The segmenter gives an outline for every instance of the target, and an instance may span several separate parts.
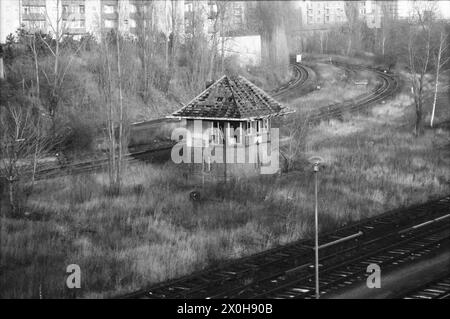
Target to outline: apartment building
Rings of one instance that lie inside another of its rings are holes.
[[[177,23],[177,32],[184,32],[184,0],[173,1],[169,0],[150,1],[140,0],[0,0],[0,43],[4,42],[9,34],[14,34],[21,25],[30,30],[50,32],[54,34],[58,31],[64,34],[79,37],[88,33],[94,34],[98,38],[103,32],[118,28],[122,32],[137,35],[140,26],[149,24],[153,27],[168,35],[174,28],[172,24]]]
[[[314,1],[302,0],[298,4],[301,9],[301,19],[303,27],[307,29],[325,29],[333,25],[347,23],[346,8],[346,1]],[[355,1],[360,19],[364,20],[369,28],[381,28],[382,18],[388,16],[392,18],[398,18],[398,1],[393,1],[367,0],[365,1]]]
[[[326,25],[330,25],[338,23],[342,23],[346,21],[345,8],[345,1],[304,1],[299,1],[299,6],[301,9],[301,21],[303,26]]]
[[[223,31],[229,35],[232,34],[237,35],[248,34],[250,30],[254,30],[255,21],[256,17],[255,13],[256,11],[257,1],[231,1],[227,3],[223,3],[225,11],[225,27]],[[214,32],[214,22],[217,16],[219,9],[217,5],[217,1],[185,0],[184,3],[184,10],[185,30],[187,34],[191,34],[195,22],[197,27],[200,26],[204,32],[209,33]]]

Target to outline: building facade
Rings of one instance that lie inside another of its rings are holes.
[[[122,32],[137,35],[139,27],[147,23],[151,23],[153,27],[166,34],[170,34],[174,29],[181,33],[184,32],[184,0],[173,1],[169,0],[150,1],[140,0],[0,0],[0,43],[4,43],[9,34],[13,34],[22,26],[29,30],[49,32],[55,34],[59,32],[65,35],[80,36],[90,33],[98,37],[105,31],[117,29]],[[173,23],[177,24],[176,28]]]
[[[326,29],[336,25],[347,23],[346,8],[346,1],[319,1],[303,0],[298,2],[298,5],[301,9],[301,22],[302,27],[308,30],[311,29]],[[398,16],[398,1],[374,0],[367,0],[365,1],[355,1],[357,8],[359,18],[365,22],[369,28],[381,28],[382,17],[389,17],[395,20]]]

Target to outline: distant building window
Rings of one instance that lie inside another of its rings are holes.
[[[40,30],[45,31],[46,29],[46,22],[42,20],[36,20],[32,21],[28,20],[23,23],[26,29],[31,30]]]
[[[105,22],[105,27],[108,28],[114,28],[116,24],[114,20],[106,19]]]
[[[115,7],[111,5],[105,5],[104,8],[104,13],[107,14],[111,14],[115,12]]]
[[[23,13],[26,14],[45,14],[45,7],[43,6],[24,6],[23,9]]]
[[[79,12],[80,14],[84,14],[85,12],[85,6],[83,5],[79,5]]]
[[[62,9],[63,7],[63,14],[68,14],[69,12],[69,6],[67,5],[63,5]]]

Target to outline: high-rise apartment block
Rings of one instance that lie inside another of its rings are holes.
[[[17,29],[21,27],[35,31],[40,30],[54,34],[58,32],[67,35],[80,36],[90,33],[98,37],[105,31],[117,29],[122,32],[136,35],[142,26],[155,28],[167,35],[174,30],[173,23],[177,24],[176,32],[184,32],[184,0],[173,1],[169,0],[148,1],[144,0],[0,0],[0,43],[4,42],[9,34],[14,34]]]
[[[67,35],[80,36],[90,33],[98,37],[104,32],[113,29],[136,36],[144,29],[148,31],[150,27],[168,35],[174,30],[183,35],[192,33],[192,26],[201,27],[203,32],[210,33],[214,31],[214,22],[218,9],[218,2],[207,0],[0,0],[0,43],[5,41],[8,34],[14,34],[17,29],[22,26],[30,30],[40,30],[53,33],[59,32]],[[239,33],[249,29],[249,21],[253,21],[257,1],[230,1],[225,5],[226,15],[226,33]]]
[[[347,22],[346,3],[351,4],[347,1],[325,1],[303,0],[298,2],[298,4],[301,9],[301,18],[302,24],[306,29],[316,27],[327,28],[325,27]],[[383,17],[398,18],[398,1],[391,1],[367,0],[365,1],[352,1],[351,5],[356,5],[359,19],[365,21],[369,28],[379,28]]]

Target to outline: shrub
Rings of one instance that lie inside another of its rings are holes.
[[[65,136],[64,141],[62,146],[65,151],[71,153],[80,153],[91,150],[96,132],[94,126],[90,123],[79,118],[73,117],[68,125],[68,129],[69,133]]]

